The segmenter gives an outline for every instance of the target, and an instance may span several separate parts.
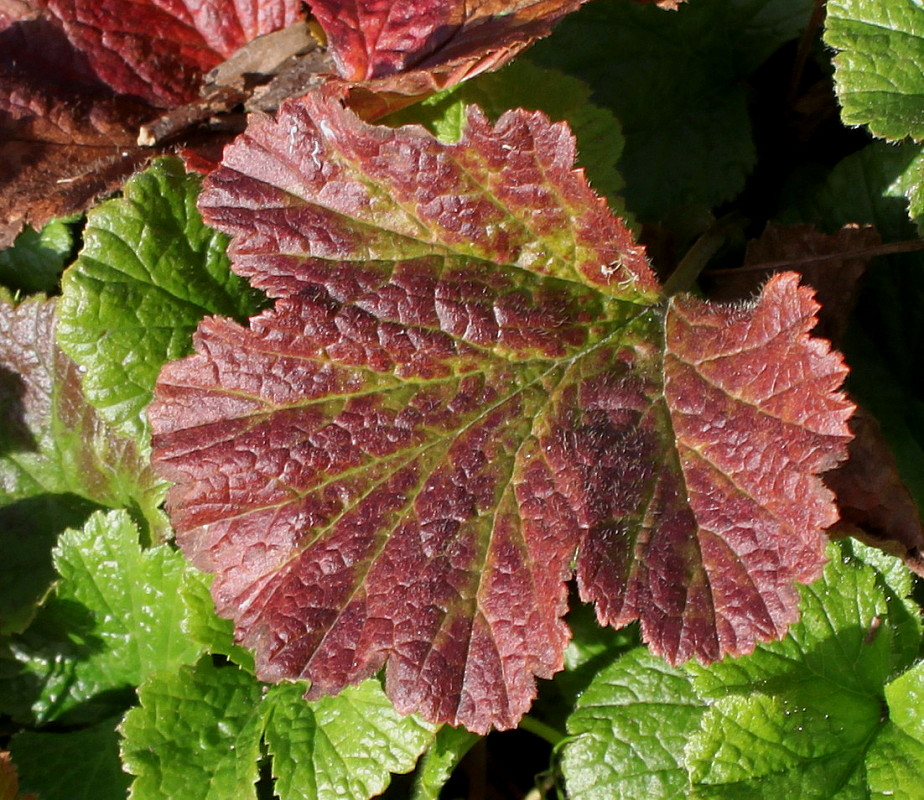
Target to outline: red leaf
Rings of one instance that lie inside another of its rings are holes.
[[[311,0],[312,10],[327,34],[333,59],[346,85],[342,88],[350,97],[350,106],[366,119],[374,119],[401,108],[421,98],[484,72],[500,68],[536,40],[548,35],[559,20],[581,6],[586,0],[455,0],[439,3],[411,0]]]
[[[233,245],[237,270],[276,297],[297,292],[302,285],[301,258],[283,256],[279,253],[307,253],[324,258],[354,260],[411,258],[423,255],[462,256],[528,268],[533,271],[594,284],[599,290],[624,299],[656,300],[659,288],[642,249],[573,167],[576,143],[563,123],[553,125],[540,113],[507,112],[493,128],[478,108],[470,108],[468,127],[458,144],[444,145],[419,128],[392,129],[368,125],[334,101],[314,93],[282,107],[277,122],[259,116],[225,153],[223,169],[213,173],[199,204],[209,222],[220,229],[253,234]]]
[[[180,0],[45,0],[33,4],[46,9],[45,20],[64,33],[74,50],[82,56],[94,77],[117,94],[140,97],[154,107],[167,107],[192,100],[197,95],[203,74],[218,64],[247,42],[261,34],[280,29],[296,21],[300,15],[300,2],[293,0],[212,0],[203,3]]]
[[[451,0],[435,3],[424,0],[310,0],[312,11],[327,35],[332,56],[342,77],[352,81],[364,81],[414,69],[433,72],[448,63],[470,62],[465,72],[470,76],[487,69],[496,69],[533,41],[548,34],[555,23],[587,0]]]
[[[283,106],[277,121],[261,118],[225,154],[225,165],[209,177],[199,205],[210,223],[231,234],[235,268],[280,299],[245,329],[227,320],[206,320],[197,332],[195,355],[164,368],[151,412],[157,468],[175,484],[168,501],[180,546],[200,568],[217,573],[212,587],[219,612],[234,619],[239,638],[257,651],[258,674],[265,679],[308,678],[314,695],[333,692],[386,666],[386,689],[399,709],[480,731],[515,725],[535,694],[535,676],[548,677],[563,665],[566,584],[575,555],[580,588],[604,620],[620,625],[640,616],[650,646],[675,661],[694,655],[706,660],[750,650],[757,640],[780,636],[797,612],[793,581],[816,577],[822,564],[821,529],[837,515],[817,475],[842,457],[851,405],[836,391],[846,369],[823,341],[808,338],[816,306],[793,274],[774,278],[755,307],[715,307],[687,297],[663,301],[642,252],[573,168],[573,142],[566,129],[535,113],[509,112],[492,128],[476,110],[458,144],[440,144],[418,128],[372,128],[330,101],[311,96]]]

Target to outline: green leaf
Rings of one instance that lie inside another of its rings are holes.
[[[827,27],[824,38],[828,45],[841,51],[834,59],[836,85],[844,122],[851,125],[866,124],[876,136],[895,140],[909,136],[919,141],[924,137],[924,15],[917,0],[830,0],[827,4]]]
[[[254,674],[254,661],[252,652],[234,643],[234,627],[232,621],[217,616],[209,589],[213,579],[210,575],[194,570],[187,570],[183,577],[180,590],[185,608],[185,614],[182,624],[183,631],[194,641],[201,645],[203,652],[223,655],[251,674]]]
[[[853,556],[850,545],[828,547],[830,560],[822,580],[802,589],[802,617],[782,642],[761,644],[753,655],[707,668],[690,666],[696,690],[710,704],[699,731],[691,739],[685,755],[698,796],[719,798],[742,797],[779,797],[822,798],[863,796],[866,753],[871,741],[880,733],[885,710],[884,687],[892,671],[893,651],[904,648],[900,638],[918,634],[883,623],[890,613],[884,590],[890,577]]]
[[[391,774],[411,771],[421,752],[433,739],[433,728],[412,716],[404,717],[396,712],[377,681],[370,680],[349,688],[337,697],[328,697],[309,703],[302,698],[306,688],[304,684],[281,685],[270,690],[265,701],[271,709],[266,725],[265,738],[273,763],[276,793],[283,800],[317,800],[346,797],[364,800],[380,793],[388,785]]]
[[[79,367],[54,345],[55,301],[34,296],[16,305],[0,291],[0,411],[7,423],[0,427],[0,506],[37,495],[70,493],[107,508],[131,508],[136,518],[147,526],[145,534],[155,541],[165,537],[169,526],[160,507],[167,486],[153,474],[147,455],[133,442],[116,435],[87,402],[81,390]]]
[[[261,704],[262,687],[245,673],[233,667],[216,669],[206,660],[195,666],[156,676],[138,688],[139,705],[127,713],[119,729],[123,737],[122,757],[126,770],[136,776],[129,796],[134,800],[229,800],[245,800],[256,797],[254,786],[258,776],[257,763],[260,757],[260,737],[267,711]]]
[[[673,798],[686,796],[689,783],[682,759],[684,744],[697,728],[705,706],[693,690],[689,676],[681,668],[673,668],[642,649],[636,649],[601,670],[578,701],[574,712],[568,720],[568,731],[575,736],[565,741],[561,751],[561,767],[569,797],[573,800],[615,800],[619,798]]]
[[[914,575],[904,564],[902,560],[888,554],[877,548],[865,545],[849,538],[840,544],[844,554],[861,560],[875,569],[877,587],[884,597],[889,611],[880,622],[892,628],[892,640],[890,674],[896,675],[911,667],[918,658],[922,641],[922,622],[920,608],[912,597],[914,586]]]
[[[567,725],[575,737],[563,746],[561,768],[571,798],[751,798],[868,798],[870,790],[887,792],[889,784],[919,788],[914,771],[920,771],[920,664],[889,683],[896,669],[904,668],[920,644],[920,622],[909,621],[911,578],[899,560],[847,540],[828,547],[829,560],[822,581],[800,588],[802,618],[782,641],[759,644],[753,654],[707,666],[691,663],[672,670],[639,649],[631,652],[600,672],[580,699]],[[898,762],[887,766],[885,752],[897,746]]]
[[[717,0],[684,4],[670,14],[654,6],[625,2],[591,3],[562,22],[553,35],[530,50],[530,58],[544,65],[555,66],[586,81],[594,90],[593,101],[612,110],[621,124],[627,144],[619,167],[626,184],[624,194],[629,209],[645,222],[663,222],[671,213],[705,211],[739,193],[756,160],[748,111],[747,77],[780,45],[798,35],[807,21],[812,5],[811,0]]]
[[[610,111],[590,103],[590,89],[584,82],[558,70],[539,67],[527,59],[521,58],[497,72],[485,73],[437,94],[386,119],[389,125],[422,123],[443,141],[454,142],[462,136],[466,105],[478,104],[492,121],[511,108],[521,108],[544,111],[553,121],[567,121],[577,139],[578,149],[578,165],[586,169],[589,181],[597,192],[606,196],[615,212],[625,215],[625,205],[621,197],[624,182],[616,167],[622,153],[624,142],[619,123]]]
[[[341,696],[310,703],[301,698],[305,687],[299,683],[266,688],[246,673],[233,667],[217,668],[206,660],[193,667],[183,667],[178,673],[157,675],[139,689],[140,706],[128,712],[121,728],[124,739],[122,751],[127,770],[136,775],[131,794],[132,800],[217,800],[254,798],[261,739],[265,738],[276,782],[275,789],[281,800],[343,798],[367,798],[385,789],[390,771],[409,771],[432,736],[432,729],[412,717],[402,717],[395,712],[374,680],[346,690]]]
[[[20,732],[11,739],[10,748],[18,767],[22,792],[36,792],[42,800],[124,800],[131,779],[121,768],[115,719],[109,719],[87,728],[65,732]]]
[[[920,713],[924,703],[924,661],[885,687],[889,710],[889,720],[871,747],[867,762],[867,773],[870,787],[876,796],[894,798],[898,800],[917,800],[924,785],[924,716]]]
[[[12,247],[0,251],[0,282],[12,290],[28,294],[53,291],[57,286],[60,274],[66,265],[74,247],[74,236],[70,224],[73,219],[53,219],[38,232],[28,226],[19,234]]]
[[[63,278],[57,334],[60,347],[85,370],[81,380],[88,399],[120,432],[144,439],[147,429],[144,414],[156,376],[163,362],[188,354],[193,330],[204,315],[219,314],[242,320],[262,307],[259,295],[229,270],[225,236],[205,226],[195,206],[200,181],[197,175],[187,175],[178,159],[162,159],[126,183],[122,197],[105,202],[88,214],[83,250]]]
[[[203,649],[183,633],[179,623],[185,611],[179,592],[184,572],[190,569],[180,554],[165,545],[142,551],[137,528],[125,511],[96,512],[81,530],[66,530],[54,552],[55,565],[61,577],[53,595],[39,613],[36,623],[8,645],[7,658],[19,663],[21,674],[0,684],[0,698],[33,684],[32,710],[38,721],[58,718],[103,694],[135,686],[148,674],[195,661]]]

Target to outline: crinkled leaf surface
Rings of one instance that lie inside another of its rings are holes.
[[[308,677],[313,698],[362,679],[386,664],[386,690],[399,709],[476,730],[515,725],[535,694],[534,678],[560,670],[568,633],[562,621],[573,557],[583,598],[595,602],[600,620],[620,627],[639,617],[648,644],[674,662],[750,651],[758,640],[780,636],[797,615],[794,582],[817,578],[823,558],[822,528],[836,519],[829,494],[816,475],[841,458],[850,406],[836,390],[846,370],[824,341],[808,339],[817,306],[793,274],[774,277],[753,307],[714,307],[687,296],[663,302],[642,251],[573,167],[573,140],[564,126],[524,111],[505,114],[493,127],[474,109],[459,143],[440,143],[420,129],[370,127],[335,103],[311,96],[284,107],[277,121],[259,120],[225,154],[225,166],[209,178],[199,205],[208,221],[231,234],[234,268],[281,300],[244,328],[227,320],[205,319],[196,336],[196,355],[164,368],[150,412],[160,473],[176,483],[168,501],[180,545],[199,567],[217,573],[212,588],[219,614],[234,617],[240,639],[255,650],[261,678]]]
[[[563,21],[553,34],[530,51],[530,59],[583,79],[594,88],[593,101],[615,112],[627,141],[620,165],[628,208],[644,222],[662,222],[671,213],[708,210],[739,193],[756,160],[748,111],[747,77],[783,43],[798,36],[808,21],[813,0],[709,0],[684,4],[676,12],[666,13],[654,6],[613,0],[591,3]]]
[[[257,762],[260,756],[260,737],[266,711],[261,706],[261,686],[245,673],[235,668],[216,669],[205,660],[195,666],[153,677],[138,688],[139,705],[127,713],[120,727],[123,739],[121,753],[125,769],[135,776],[130,796],[133,800],[151,800],[163,798],[214,800],[255,798],[254,785],[258,777]]]
[[[829,544],[830,559],[821,582],[802,588],[802,618],[782,641],[760,644],[752,655],[707,666],[690,665],[674,670],[639,650],[624,656],[594,678],[567,724],[576,736],[563,746],[561,767],[569,795],[578,798],[755,798],[869,798],[870,791],[920,788],[912,779],[920,751],[914,737],[921,727],[914,712],[920,665],[894,678],[913,662],[920,642],[920,623],[905,627],[909,575],[898,560],[856,543]],[[886,753],[897,736],[908,749]],[[670,707],[678,698],[684,701],[679,708]]]
[[[276,794],[283,800],[326,800],[336,798],[362,800],[382,792],[389,780],[389,772],[408,772],[433,736],[432,730],[416,719],[397,715],[375,680],[347,689],[341,696],[308,703],[301,697],[305,688],[290,684],[267,689],[246,673],[233,667],[217,669],[204,660],[195,667],[184,667],[177,673],[154,677],[139,689],[140,706],[128,712],[121,727],[123,759],[129,771],[137,776],[132,787],[131,800],[215,800],[256,798],[257,762],[261,755],[261,737],[265,737],[272,764]]]
[[[199,187],[199,177],[186,174],[178,159],[163,159],[125,184],[122,198],[107,201],[88,214],[81,253],[63,279],[56,332],[60,346],[82,369],[82,386],[90,402],[121,432],[146,442],[146,419],[142,413],[150,401],[154,382],[162,364],[189,352],[192,332],[201,318],[210,313],[243,319],[260,309],[260,297],[242,279],[230,272],[226,253],[226,237],[204,226],[195,205]]]
[[[254,37],[286,26],[302,16],[299,0],[169,0],[106,0],[90,3],[79,0],[35,0],[5,5],[0,12],[0,173],[6,185],[0,201],[0,245],[7,244],[23,221],[35,225],[82,208],[98,194],[109,189],[151,156],[151,150],[135,147],[138,125],[158,115],[158,110],[196,98],[203,75]]]
[[[846,461],[824,476],[826,484],[835,492],[842,523],[839,530],[879,544],[894,554],[903,556],[911,569],[923,572],[924,533],[917,504],[901,480],[895,458],[874,419],[860,408],[850,420],[852,438]],[[880,243],[878,232],[870,226],[846,226],[833,235],[825,234],[808,225],[781,227],[769,225],[759,239],[748,244],[746,263],[752,266],[795,263],[804,280],[816,290],[821,309],[815,332],[841,346],[847,338],[852,316],[861,287],[860,280],[870,259],[864,252]],[[752,296],[773,269],[714,271],[708,285],[711,299],[740,299]]]
[[[16,306],[0,292],[0,407],[5,423],[0,428],[0,506],[35,495],[70,493],[106,507],[139,509],[155,540],[163,536],[167,525],[159,508],[165,485],[155,477],[146,458],[135,443],[116,435],[86,400],[82,392],[79,369],[55,344],[55,301],[34,296]]]
[[[93,514],[83,529],[63,533],[55,552],[55,566],[61,577],[52,596],[39,613],[36,622],[22,635],[8,640],[3,659],[20,664],[20,673],[5,680],[0,690],[4,700],[16,695],[16,702],[31,701],[33,713],[40,721],[57,717],[101,693],[135,686],[148,674],[195,661],[203,649],[183,633],[180,626],[185,610],[179,592],[183,574],[189,567],[179,553],[164,545],[141,550],[138,530],[124,510]],[[65,637],[47,635],[54,631],[67,631]]]
[[[840,51],[834,60],[836,84],[844,121],[849,124],[866,124],[876,136],[895,140],[910,136],[917,140],[924,139],[924,18],[920,4],[913,0],[831,0],[827,3],[825,42]]]
[[[920,628],[895,628],[889,606],[892,577],[861,560],[866,548],[844,544],[841,549],[832,545],[832,556],[822,581],[802,589],[802,618],[782,642],[763,644],[753,656],[696,671],[695,687],[711,703],[700,730],[686,751],[693,779],[703,797],[777,797],[783,795],[824,798],[865,796],[866,771],[864,766],[889,717],[889,682],[894,673],[895,656],[909,644],[920,645]]]
[[[10,747],[19,768],[22,788],[34,792],[44,800],[124,800],[131,779],[122,771],[118,752],[117,718],[111,718],[90,727],[64,732],[40,732],[24,731],[13,736]]]
[[[433,740],[433,728],[415,717],[398,715],[376,679],[348,689],[336,697],[324,697],[310,704],[304,700],[304,685],[288,684],[275,687],[268,692],[265,701],[273,709],[266,722],[265,737],[268,750],[272,758],[276,793],[284,800],[309,800],[344,797],[365,799],[381,793],[388,784],[391,774],[411,771],[421,751]]]
[[[671,798],[688,796],[689,782],[682,755],[687,740],[698,728],[706,704],[694,693],[689,677],[680,669],[671,667],[642,649],[636,649],[600,671],[577,701],[574,711],[568,719],[568,732],[572,735],[562,747],[560,769],[566,783],[568,797],[577,800],[615,800],[640,798]]]
[[[521,57],[498,72],[485,74],[446,90],[384,120],[388,124],[422,123],[444,141],[456,141],[461,137],[465,122],[467,105],[477,104],[493,121],[511,107],[542,111],[554,121],[566,121],[577,139],[578,165],[586,170],[588,179],[594,190],[606,196],[614,210],[619,211],[624,205],[620,194],[624,183],[616,168],[623,149],[623,139],[619,123],[611,112],[590,102],[590,89],[584,82],[557,70],[538,67],[525,58]]]

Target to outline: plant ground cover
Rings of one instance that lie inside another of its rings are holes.
[[[921,358],[924,11],[915,0],[692,0],[667,9],[643,0],[308,2],[261,0],[184,4],[114,0],[0,0],[0,538],[0,798],[178,800],[365,798],[919,798],[924,781],[921,508],[924,494]]]

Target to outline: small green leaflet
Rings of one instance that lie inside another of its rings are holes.
[[[908,668],[922,641],[920,622],[906,613],[916,605],[905,600],[911,587],[907,572],[897,560],[853,542],[828,545],[829,562],[821,581],[802,588],[802,618],[782,641],[760,644],[754,654],[704,667],[692,663],[672,670],[640,650],[628,654],[600,673],[579,701],[567,725],[574,737],[564,745],[561,768],[570,796],[577,800],[648,797],[655,798],[816,798],[822,800],[869,797],[870,790],[914,798],[924,758],[924,739],[917,710],[921,691],[921,664]],[[687,711],[666,707],[685,697]]]
[[[842,118],[846,124],[866,124],[876,136],[893,140],[911,137],[919,141],[924,138],[924,10],[917,0],[828,0],[825,43],[841,52],[834,58],[836,86],[842,107]]]
[[[344,691],[340,696],[309,703],[303,699],[304,685],[286,684],[268,688],[234,666],[217,668],[205,659],[194,666],[153,677],[139,688],[140,705],[128,712],[121,726],[123,759],[129,772],[137,776],[132,787],[131,800],[255,800],[262,740],[266,743],[278,797],[282,800],[364,800],[381,792],[388,784],[391,772],[408,772],[433,736],[433,729],[415,718],[398,716],[374,679]]]
[[[104,202],[88,214],[83,250],[63,278],[56,337],[61,348],[81,366],[83,391],[101,415],[122,433],[147,443],[147,421],[144,415],[158,371],[165,362],[188,354],[195,325],[207,314],[219,314],[242,320],[261,308],[260,295],[229,270],[225,236],[205,226],[195,206],[200,182],[197,175],[187,175],[178,159],[162,159],[126,183],[122,197]]]
[[[179,629],[186,609],[180,598],[180,584],[188,566],[182,556],[167,545],[141,550],[138,529],[124,510],[93,514],[83,528],[64,532],[53,555],[60,581],[30,627],[22,634],[5,642],[0,659],[5,679],[0,682],[0,699],[7,708],[11,702],[21,717],[31,712],[39,723],[87,712],[95,698],[136,686],[148,674],[195,661],[203,649]]]

